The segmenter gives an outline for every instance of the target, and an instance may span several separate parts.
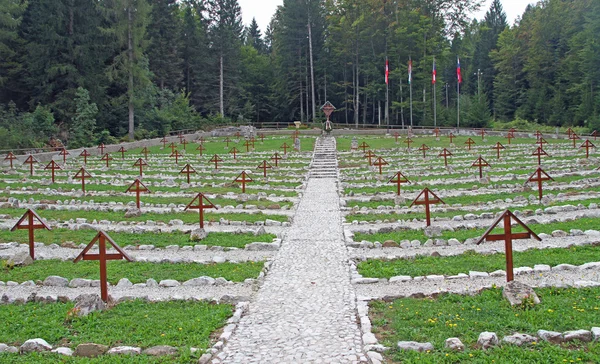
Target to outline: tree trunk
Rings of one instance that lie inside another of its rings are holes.
[[[224,117],[224,68],[223,70],[224,61],[222,52],[221,51],[220,58],[220,76],[219,93],[220,111],[221,117]]]
[[[135,137],[134,134],[134,86],[133,65],[134,61],[133,44],[132,24],[132,20],[131,7],[127,7],[128,23],[128,51],[129,67],[128,96],[128,123],[129,129],[128,136],[130,141],[133,141]]]
[[[312,102],[312,121],[314,122],[316,117],[316,113],[315,100],[316,102],[315,93],[315,87],[314,70],[313,57],[312,34],[312,30],[311,21],[310,10],[309,8],[308,21],[308,31],[309,47],[310,69],[311,84]]]

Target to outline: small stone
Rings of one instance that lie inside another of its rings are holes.
[[[78,316],[86,316],[90,313],[96,311],[100,311],[106,309],[106,303],[102,300],[100,296],[96,294],[82,294],[75,299],[76,303],[74,309]]]
[[[537,335],[543,340],[547,342],[549,342],[553,344],[560,344],[563,342],[563,338],[562,333],[558,332],[542,330],[538,330]]]
[[[21,354],[35,352],[39,352],[50,351],[53,347],[44,340],[40,338],[35,339],[31,339],[26,341],[20,346],[19,351]]]
[[[67,347],[60,347],[55,349],[54,348],[51,352],[66,356],[73,356],[73,350]]]
[[[585,330],[577,330],[573,331],[568,331],[563,333],[563,341],[566,342],[577,341],[586,342],[590,342],[593,340],[592,333],[591,331]]]
[[[479,336],[478,340],[477,341],[478,346],[482,348],[483,349],[487,349],[494,346],[498,345],[498,338],[496,334],[497,333],[489,332],[482,332]]]
[[[117,346],[119,347],[114,347],[109,350],[108,350],[107,354],[112,355],[139,355],[141,352],[141,348],[128,346]]]
[[[85,287],[89,287],[91,286],[91,282],[89,279],[75,278],[73,279],[72,279],[68,286],[71,288],[78,288]]]
[[[109,350],[108,346],[99,344],[91,343],[84,343],[77,346],[75,351],[73,355],[77,357],[89,357],[93,358],[104,354]]]
[[[180,286],[180,283],[178,281],[170,279],[165,279],[167,280],[161,280],[159,284],[160,287],[164,287],[168,288],[171,287],[175,287]]]
[[[182,285],[185,286],[198,286],[215,285],[216,282],[214,278],[205,276],[201,276],[203,277],[194,278],[184,282]]]
[[[469,272],[469,276],[471,279],[480,278],[488,278],[489,276],[490,275],[486,272],[471,271]]]
[[[556,230],[551,233],[552,237],[557,237],[555,238],[563,237],[567,237],[568,235],[569,234],[564,231],[560,230]]]
[[[33,264],[34,260],[31,257],[28,252],[19,252],[9,259],[8,258],[7,264],[9,265],[13,265],[17,267],[22,266],[27,266]]]
[[[141,209],[133,208],[126,210],[124,217],[127,218],[131,218],[140,217],[142,214]]]
[[[162,345],[160,346],[156,346],[145,349],[142,353],[146,355],[157,356],[174,356],[178,354],[178,350],[177,348],[170,346]]]
[[[58,276],[49,276],[43,281],[43,285],[46,286],[63,287],[67,287],[69,284],[69,280],[65,278]]]
[[[503,290],[503,297],[507,299],[512,306],[521,305],[525,299],[531,300],[535,304],[539,304],[540,302],[539,298],[532,288],[520,282],[514,280],[506,284]]]
[[[465,345],[463,344],[459,338],[447,338],[445,342],[445,348],[455,351],[464,351],[465,347]]]
[[[593,327],[591,330],[594,340],[595,341],[600,341],[600,327]]]
[[[397,242],[393,240],[387,240],[381,245],[384,247],[397,247],[399,246]]]
[[[518,346],[521,346],[526,344],[530,344],[534,342],[538,342],[539,340],[538,338],[525,334],[516,333],[514,334],[509,336],[505,336],[502,341],[511,344]]]
[[[389,279],[389,283],[402,282],[404,282],[412,280],[412,277],[408,276],[394,276]]]
[[[411,351],[424,352],[429,350],[430,351],[434,350],[434,348],[432,344],[428,342],[426,343],[422,343],[411,341],[400,341],[397,343],[398,349],[403,350]]]
[[[132,287],[133,285],[133,284],[129,279],[125,278],[121,278],[117,284],[116,287],[118,289],[127,289]]]

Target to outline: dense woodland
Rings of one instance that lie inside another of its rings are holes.
[[[582,126],[593,130],[600,125],[600,0],[542,0],[535,6],[529,6],[513,26],[508,24],[500,0],[494,2],[483,19],[472,20],[470,15],[479,5],[477,0],[284,0],[267,29],[260,30],[255,21],[244,28],[238,0],[0,0],[0,149],[42,146],[53,136],[73,148],[102,142],[165,135],[168,131],[231,123],[292,122],[322,122],[320,108],[328,99],[338,108],[332,119],[337,123],[391,125],[434,125],[445,126],[455,126],[460,104],[460,127],[479,127],[508,122],[518,127],[530,122],[555,126]],[[457,93],[457,60],[459,56],[463,81]],[[431,83],[434,58],[437,71],[437,83]],[[412,82],[408,83],[408,59],[412,60]],[[386,58],[389,63],[389,83],[384,82]]]

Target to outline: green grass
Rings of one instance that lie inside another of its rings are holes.
[[[420,256],[410,259],[400,259],[387,261],[371,259],[359,263],[357,268],[360,274],[366,277],[385,278],[402,275],[414,276],[437,275],[455,275],[459,273],[468,273],[468,271],[477,271],[490,272],[506,269],[506,263],[505,254],[499,253],[488,255],[483,255],[470,251],[460,255],[442,257]],[[513,253],[514,267],[528,266],[532,267],[537,264],[546,264],[552,266],[560,264],[568,264],[579,265],[594,261],[600,261],[600,246],[582,246],[578,247],[546,249],[535,249]]]
[[[118,245],[122,247],[129,245],[153,245],[159,248],[163,248],[170,245],[189,246],[199,244],[211,246],[217,246],[243,248],[248,244],[254,242],[270,242],[277,237],[273,234],[263,234],[256,236],[251,233],[236,234],[232,233],[216,232],[210,232],[206,238],[199,242],[190,242],[189,235],[182,232],[164,233],[149,233],[135,234],[119,232],[110,232],[109,234]],[[35,236],[37,242],[42,242],[47,245],[55,243],[59,245],[68,241],[74,242],[78,245],[82,243],[87,244],[96,235],[96,231],[90,230],[53,229],[52,231],[42,230],[36,231]],[[6,230],[0,230],[0,243],[13,242],[28,243],[28,231],[24,230],[17,230],[13,232]]]
[[[371,303],[370,315],[374,332],[382,344],[393,348],[385,354],[387,360],[399,363],[558,363],[568,362],[597,363],[600,356],[600,343],[583,344],[583,343],[558,346],[542,342],[522,348],[506,344],[484,351],[476,348],[475,344],[480,333],[486,331],[496,332],[500,339],[516,332],[536,335],[537,330],[542,329],[562,332],[577,329],[589,329],[600,324],[599,303],[600,289],[562,289],[548,288],[535,290],[541,300],[541,304],[529,309],[511,306],[502,296],[502,290],[498,288],[485,291],[475,296],[444,294],[436,299],[399,299],[392,302],[375,301]],[[397,349],[397,341],[432,342],[436,349],[429,353],[404,352]],[[458,337],[467,347],[465,352],[457,353],[444,349],[444,340],[451,337]]]
[[[86,317],[67,320],[70,310],[74,307],[74,303],[58,303],[54,304],[30,303],[19,305],[0,305],[0,320],[3,328],[0,332],[0,342],[18,346],[30,338],[42,338],[55,346],[67,346],[73,349],[79,344],[91,342],[112,346],[126,345],[146,348],[158,345],[168,345],[180,348],[196,347],[202,350],[208,349],[211,343],[210,335],[225,324],[226,319],[231,316],[233,308],[227,304],[211,304],[203,302],[177,301],[150,303],[138,300],[121,303],[109,310],[93,313]],[[50,355],[28,355],[20,357],[17,353],[4,357],[11,362],[37,362],[37,358],[49,359],[59,357]],[[147,360],[133,361],[126,357],[112,357],[112,362],[145,362],[149,360],[163,361],[142,356]],[[190,359],[189,350],[187,355],[181,355],[178,362]],[[72,360],[61,357],[60,363]],[[73,359],[73,362],[82,362],[82,359]],[[100,358],[99,362],[111,362]]]
[[[230,281],[241,282],[248,278],[257,278],[263,267],[263,262],[224,263],[212,264],[180,263],[161,263],[114,261],[108,261],[107,266],[107,277],[110,284],[115,284],[122,278],[127,278],[133,283],[145,283],[147,279],[152,278],[158,281],[166,279],[173,279],[181,282],[202,276],[207,276],[215,278],[222,277]],[[43,280],[49,276],[60,276],[70,280],[74,278],[99,279],[99,266],[97,261],[81,261],[75,264],[71,261],[49,260],[36,260],[34,264],[28,266],[0,269],[2,280],[19,282]]]

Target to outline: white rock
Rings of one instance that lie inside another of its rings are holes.
[[[422,352],[434,350],[434,348],[432,344],[428,342],[429,343],[422,343],[411,341],[400,341],[396,344],[400,350],[415,351]]]
[[[65,278],[58,276],[49,276],[43,281],[43,285],[46,286],[63,287],[67,287],[69,284],[69,280]]]
[[[50,351],[53,347],[44,340],[40,338],[35,338],[37,339],[31,339],[26,341],[20,346],[19,351],[20,353],[41,352],[46,351]]]
[[[389,282],[390,283],[400,282],[404,282],[412,280],[412,277],[408,276],[393,276],[395,277],[390,277]]]
[[[533,271],[537,273],[542,272],[546,272],[551,271],[551,267],[549,265],[541,264],[537,264],[539,265],[534,265],[533,270]]]
[[[600,327],[593,327],[591,330],[594,340],[595,341],[600,341]]]
[[[581,288],[596,287],[600,286],[600,282],[590,281],[576,281],[575,283],[574,281],[573,287],[577,288]]]
[[[489,332],[482,332],[479,336],[477,343],[482,349],[485,349],[498,345],[498,338],[496,334],[497,333]]]
[[[180,283],[178,281],[170,279],[165,279],[167,280],[161,280],[159,284],[160,287],[175,287],[180,286]]]
[[[530,344],[534,342],[538,342],[539,340],[538,338],[525,334],[516,333],[514,334],[509,336],[505,336],[502,341],[514,345],[521,346],[526,344]]]
[[[445,342],[445,348],[456,351],[464,351],[465,347],[464,345],[459,338],[447,338]]]
[[[66,356],[72,356],[73,354],[73,350],[69,348],[65,347],[60,347],[50,351],[53,353],[55,353]]]
[[[427,275],[426,278],[427,280],[438,281],[442,281],[446,278],[442,275]]]
[[[574,265],[568,264],[560,264],[552,268],[553,271],[561,271],[572,270],[576,270],[578,267]]]
[[[116,287],[118,289],[125,289],[130,288],[134,285],[133,284],[129,279],[125,278],[121,278],[117,284]]]
[[[577,330],[573,331],[568,331],[563,333],[563,338],[564,342],[568,342],[577,340],[578,341],[587,342],[591,342],[593,338],[592,333],[591,331],[585,330]]]
[[[141,348],[136,347],[124,346],[117,346],[119,347],[114,347],[108,350],[107,354],[114,355],[137,355],[141,353]]]
[[[469,276],[471,279],[478,278],[488,278],[489,276],[490,275],[486,272],[470,271],[469,272]]]
[[[182,285],[185,286],[198,286],[215,285],[216,281],[214,278],[205,276],[201,276],[203,277],[194,278],[184,282]]]
[[[364,344],[366,345],[377,344],[378,341],[373,333],[366,333],[362,335],[363,343]]]

